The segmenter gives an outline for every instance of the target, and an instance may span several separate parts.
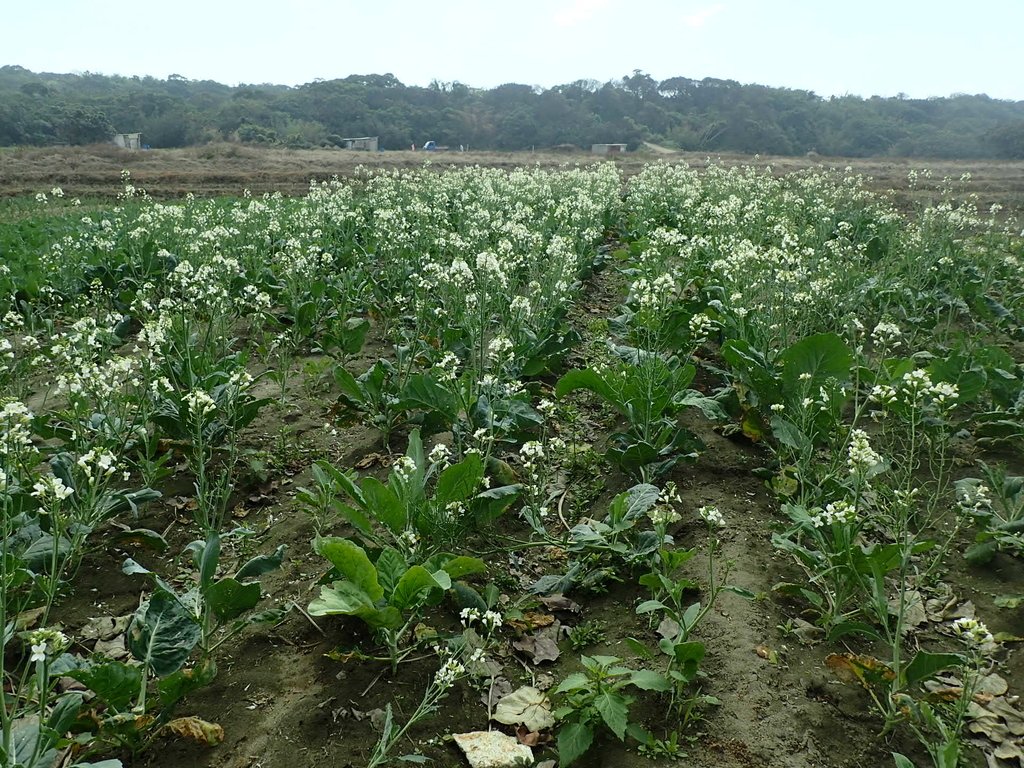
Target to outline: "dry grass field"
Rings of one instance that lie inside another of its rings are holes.
[[[279,191],[288,194],[302,194],[311,180],[350,176],[360,167],[371,169],[394,169],[416,167],[428,162],[438,168],[474,165],[502,168],[529,166],[555,168],[565,165],[584,165],[607,161],[585,152],[449,152],[431,153],[404,151],[368,153],[331,149],[297,150],[220,144],[189,148],[135,152],[104,145],[81,147],[25,148],[0,150],[0,197],[28,195],[60,184],[70,196],[112,197],[121,189],[121,170],[130,170],[135,184],[159,199],[175,199],[191,193],[197,196],[238,195],[247,189],[256,194]],[[1024,211],[1024,162],[980,160],[931,160],[899,158],[869,158],[787,157],[667,152],[658,146],[612,159],[629,175],[653,161],[684,161],[697,169],[708,164],[769,166],[779,175],[803,169],[843,169],[847,167],[871,179],[867,186],[876,191],[892,191],[902,207],[910,208],[916,198],[931,199],[947,177],[957,182],[965,172],[972,176],[967,191],[977,194],[982,209],[998,202],[1008,214]],[[931,178],[919,177],[915,190],[908,187],[909,170],[931,171]]]

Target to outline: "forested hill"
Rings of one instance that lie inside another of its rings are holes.
[[[742,84],[729,80],[676,77],[659,82],[639,71],[612,82],[579,81],[546,89],[512,83],[485,90],[458,83],[434,83],[428,87],[405,86],[392,75],[358,75],[294,87],[274,85],[229,86],[172,75],[166,80],[89,74],[38,74],[17,66],[0,66],[0,146],[105,142],[115,132],[139,132],[150,147],[177,147],[222,140],[304,147],[336,144],[342,137],[379,136],[381,149],[402,149],[431,139],[442,145],[465,145],[474,149],[515,150],[610,142],[637,144],[644,140],[680,149],[697,151],[848,156],[994,157],[1024,158],[1024,102],[1001,101],[977,94],[925,99],[842,96],[825,99],[807,91]]]

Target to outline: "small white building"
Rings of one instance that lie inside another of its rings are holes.
[[[605,155],[622,154],[626,153],[627,148],[627,144],[623,143],[608,143],[604,144],[593,144],[591,150],[592,154]]]
[[[351,150],[362,151],[369,151],[374,152],[378,151],[378,137],[361,137],[357,138],[342,138],[342,148]]]
[[[122,148],[133,150],[138,150],[142,148],[141,133],[119,133],[114,135],[113,140],[114,144]]]

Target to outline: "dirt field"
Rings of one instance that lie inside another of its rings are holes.
[[[186,149],[130,151],[104,145],[86,147],[28,148],[0,150],[0,197],[30,195],[60,184],[68,195],[108,197],[119,192],[121,170],[131,170],[133,181],[158,199],[175,199],[192,192],[195,196],[240,195],[246,188],[255,194],[278,191],[287,194],[302,194],[311,179],[351,176],[357,168],[390,169],[416,167],[428,162],[438,168],[471,165],[505,168],[537,165],[547,168],[603,161],[590,153],[521,152],[517,153],[471,152],[430,153],[406,151],[370,153],[323,149],[311,150],[266,149],[230,144],[220,144]],[[872,179],[868,187],[878,191],[894,191],[899,204],[910,208],[915,198],[930,199],[947,177],[957,182],[964,173],[972,174],[968,191],[976,193],[984,210],[996,202],[1004,206],[1006,213],[1024,211],[1024,162],[966,161],[878,158],[775,157],[725,154],[710,156],[700,153],[666,153],[661,147],[612,159],[629,174],[656,160],[684,161],[696,168],[709,164],[769,166],[779,175],[802,169],[843,169],[847,167]],[[909,190],[907,178],[910,169],[931,170],[931,178],[920,177],[915,191]]]

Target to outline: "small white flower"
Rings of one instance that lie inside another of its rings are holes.
[[[445,443],[439,443],[431,449],[428,455],[428,459],[431,464],[448,463],[451,455],[451,450]]]
[[[709,526],[721,528],[725,526],[725,520],[719,509],[715,506],[701,506],[698,510],[698,514]]]

